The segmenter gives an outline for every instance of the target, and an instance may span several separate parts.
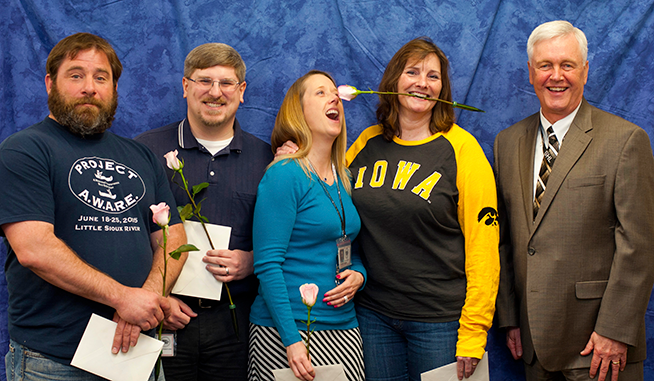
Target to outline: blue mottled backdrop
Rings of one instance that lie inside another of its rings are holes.
[[[0,0],[0,122],[0,140],[43,119],[48,114],[44,81],[46,56],[57,41],[75,32],[91,32],[106,38],[115,48],[125,68],[118,87],[119,107],[112,131],[127,138],[185,117],[186,108],[181,85],[184,58],[193,47],[208,42],[223,42],[237,48],[247,64],[245,103],[237,115],[243,127],[268,142],[275,116],[287,88],[297,78],[314,67],[331,72],[339,84],[376,89],[385,66],[396,50],[410,39],[423,35],[431,37],[450,58],[454,100],[484,109],[486,114],[457,111],[458,123],[477,137],[491,162],[493,138],[501,130],[538,110],[539,103],[528,81],[526,43],[530,31],[541,22],[564,18],[585,31],[589,41],[590,73],[585,95],[589,103],[633,121],[654,137],[654,62],[654,0],[467,0],[449,1],[403,0],[253,0],[220,1],[170,0],[165,1],[107,0]],[[523,379],[521,367],[508,356],[502,333],[492,329],[489,340],[492,381]],[[374,121],[375,96],[362,96],[345,105],[350,141]],[[6,289],[0,285],[0,355],[6,351],[8,338],[6,327]],[[649,353],[654,353],[654,302],[650,302],[647,319]],[[646,361],[645,379],[654,380],[654,360]],[[7,251],[0,245],[0,255]]]

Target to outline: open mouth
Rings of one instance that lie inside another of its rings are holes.
[[[548,87],[548,90],[554,92],[562,92],[568,89],[565,87]]]
[[[331,109],[327,111],[325,115],[330,119],[333,120],[338,120],[340,115],[338,110],[334,109]]]

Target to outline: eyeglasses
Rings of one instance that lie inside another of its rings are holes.
[[[210,90],[213,86],[214,83],[217,83],[222,92],[231,92],[235,91],[238,85],[242,83],[237,81],[233,79],[228,79],[214,80],[210,78],[200,78],[195,80],[187,77],[187,79],[197,84],[201,89],[206,90]]]

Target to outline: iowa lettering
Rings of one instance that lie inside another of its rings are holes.
[[[421,164],[400,160],[397,165],[397,169],[393,178],[392,189],[403,191],[412,177],[420,167]],[[425,200],[428,201],[434,187],[438,182],[442,176],[439,172],[435,171],[425,178],[417,185],[412,188],[411,192]],[[371,188],[379,188],[383,186],[387,178],[388,166],[388,162],[384,160],[380,160],[374,163],[368,183]],[[355,186],[355,190],[364,187],[365,174],[368,168],[367,165],[359,168],[356,179]]]

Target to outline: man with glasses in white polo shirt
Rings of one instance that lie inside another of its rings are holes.
[[[257,291],[258,283],[253,273],[252,244],[252,220],[257,187],[266,167],[273,159],[270,145],[242,130],[235,115],[240,103],[244,102],[246,66],[237,51],[228,45],[217,43],[208,43],[197,47],[188,54],[184,64],[183,94],[187,101],[187,117],[181,121],[143,133],[135,139],[146,144],[164,164],[164,154],[177,149],[179,159],[184,161],[184,175],[190,186],[205,182],[210,185],[196,196],[202,201],[202,213],[211,223],[231,227],[229,250],[209,250],[204,259],[215,278],[229,285],[236,309],[238,334],[233,327],[229,301],[224,290],[220,301],[184,296],[169,296],[174,313],[166,320],[165,328],[175,330],[176,356],[163,358],[164,372],[167,381],[216,380],[247,380],[249,311]],[[171,180],[170,184],[178,205],[186,205],[189,201],[186,192]],[[174,171],[167,169],[170,180]]]

